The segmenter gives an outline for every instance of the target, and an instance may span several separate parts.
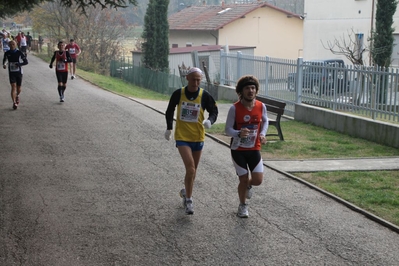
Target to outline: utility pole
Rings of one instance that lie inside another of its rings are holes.
[[[376,0],[372,0],[372,6],[371,19],[370,36],[370,45],[369,60],[369,64],[371,67],[372,62],[372,58],[373,42],[373,33],[374,17],[375,1]]]

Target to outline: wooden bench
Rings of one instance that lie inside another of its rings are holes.
[[[278,134],[267,134],[267,136],[278,136],[282,142],[284,139],[281,128],[280,123],[281,118],[284,113],[284,112],[286,104],[287,103],[267,98],[261,96],[257,96],[256,99],[262,102],[266,105],[268,113],[272,113],[277,115],[275,120],[269,118],[269,125],[276,127]]]

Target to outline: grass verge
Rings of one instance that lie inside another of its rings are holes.
[[[126,96],[137,98],[142,98],[156,100],[169,100],[170,96],[139,87],[127,82],[117,78],[112,78],[112,77],[95,74],[94,73],[81,70],[77,71],[77,73],[80,77],[100,87],[113,92]]]
[[[327,172],[305,173],[292,173],[292,174],[313,184],[361,208],[398,226],[399,226],[399,171],[354,171],[350,172]]]

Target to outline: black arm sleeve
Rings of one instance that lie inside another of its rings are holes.
[[[211,122],[211,124],[214,124],[216,122],[218,114],[218,108],[216,103],[214,99],[210,94],[208,91],[204,90],[202,97],[202,103],[201,103],[204,109],[205,110],[209,113],[209,117],[208,118]]]
[[[22,66],[23,65],[27,65],[28,63],[28,61],[24,53],[20,52],[20,57],[23,62],[19,64]]]
[[[68,63],[72,62],[72,59],[69,52],[67,50],[66,53],[67,62],[70,62]]]
[[[173,122],[174,112],[176,107],[179,103],[180,101],[181,89],[177,89],[179,90],[174,91],[172,95],[171,96],[167,109],[165,115],[167,127],[167,130],[172,130],[173,128]]]
[[[54,61],[56,56],[56,52],[55,51],[51,59],[50,64],[51,65],[52,65]]]

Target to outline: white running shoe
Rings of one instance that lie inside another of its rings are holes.
[[[238,208],[237,216],[241,218],[248,218],[249,216],[248,209],[248,205],[246,204],[241,204],[241,202]]]
[[[190,215],[194,214],[193,201],[191,200],[187,200],[185,201],[186,205],[186,214]]]
[[[186,205],[186,192],[185,188],[184,188],[180,190],[179,194],[182,199],[183,206],[185,209]]]
[[[252,195],[253,195],[253,191],[252,186],[248,186],[247,188],[246,199],[251,199]]]

